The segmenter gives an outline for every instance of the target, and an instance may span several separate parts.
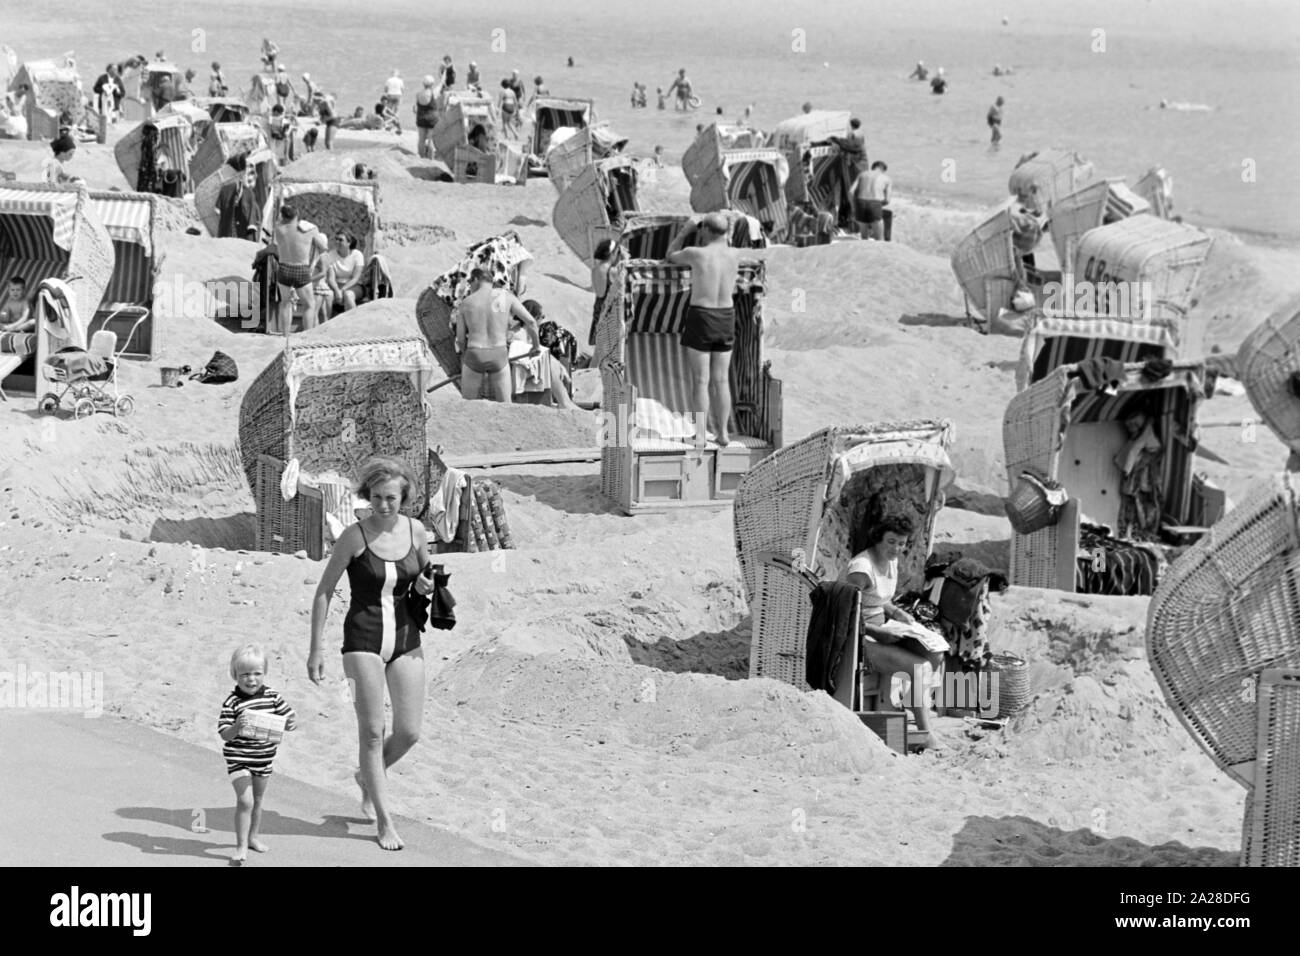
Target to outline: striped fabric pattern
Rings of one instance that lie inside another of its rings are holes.
[[[113,243],[115,254],[114,269],[107,288],[101,309],[114,309],[122,305],[146,305],[152,302],[152,271],[150,259],[143,246],[131,241],[122,241],[115,237]]]
[[[218,721],[218,732],[234,725],[241,713],[258,711],[276,714],[287,718],[286,730],[296,729],[296,714],[277,690],[264,686],[257,695],[247,696],[237,688],[230,693],[223,702]],[[229,762],[238,762],[254,772],[269,772],[278,745],[269,741],[238,737],[224,742],[223,755]]]
[[[732,207],[763,222],[772,222],[771,234],[776,237],[784,236],[788,229],[788,217],[775,166],[771,162],[756,161],[727,162],[727,192]]]
[[[637,437],[668,439],[689,439],[695,435],[695,427],[687,416],[691,409],[689,382],[684,353],[676,334],[644,333],[627,335],[625,361],[628,380],[637,390],[635,421]]]
[[[1186,524],[1190,510],[1193,472],[1193,449],[1195,404],[1190,387],[1177,385],[1172,387],[1123,391],[1112,397],[1095,391],[1078,396],[1070,413],[1071,422],[1121,421],[1142,407],[1151,410],[1155,416],[1157,432],[1164,446],[1161,481],[1164,493],[1163,509],[1165,520],[1177,524]]]
[[[152,206],[150,200],[124,195],[119,198],[111,198],[102,194],[91,198],[92,206],[104,225],[120,255],[121,243],[133,243],[142,246],[146,253],[151,253],[151,222]]]
[[[585,106],[574,109],[568,109],[538,105],[535,112],[532,151],[538,155],[544,152],[544,146],[549,140],[550,135],[556,130],[565,127],[582,129],[588,126],[589,108]],[[522,110],[524,104],[520,103],[518,107]]]
[[[662,262],[634,261],[626,264],[624,298],[627,333],[679,334],[690,299],[690,270],[685,267]]]
[[[1142,362],[1149,358],[1167,357],[1165,347],[1157,343],[1115,339],[1102,339],[1080,336],[1056,336],[1048,339],[1036,357],[1030,381],[1037,382],[1062,365],[1073,364],[1094,358],[1111,358],[1125,363]]]
[[[611,221],[616,221],[627,213],[637,212],[637,197],[636,172],[632,167],[610,168],[605,177],[607,200],[610,210]]]
[[[808,197],[816,209],[835,212],[836,208],[836,198],[841,191],[842,167],[839,150],[833,146],[820,146],[808,148],[810,170],[806,185]]]
[[[637,222],[625,226],[619,240],[625,259],[662,260],[666,255],[672,239],[687,217],[664,217],[655,219],[647,223]]]
[[[9,235],[11,229],[28,242],[41,242],[39,246],[30,244],[17,246],[20,254],[52,244],[66,251],[71,249],[74,235],[77,194],[73,192],[43,192],[0,188],[0,231]],[[36,258],[54,258],[53,254],[26,256]],[[24,221],[10,226],[9,221],[13,217]],[[46,220],[40,225],[25,220]]]
[[[34,354],[36,347],[36,335],[32,333],[0,333],[0,354],[19,355],[27,355]]]
[[[12,278],[19,277],[25,279],[28,296],[34,300],[35,291],[40,282],[48,278],[62,278],[67,268],[67,259],[55,260],[13,259],[0,257],[0,289],[7,290],[8,283]]]

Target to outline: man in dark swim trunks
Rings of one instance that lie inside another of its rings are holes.
[[[707,440],[706,428],[711,417],[718,443],[725,446],[730,440],[731,399],[729,373],[735,330],[733,298],[738,272],[740,252],[727,244],[728,224],[722,214],[710,213],[697,224],[688,225],[673,241],[665,258],[670,262],[691,267],[691,298],[683,326],[681,342],[686,351],[692,387],[692,407],[695,414],[695,445],[702,448]],[[683,248],[698,235],[704,237],[705,245]]]
[[[519,319],[528,333],[533,346],[532,355],[540,354],[541,350],[537,321],[518,299],[507,290],[494,288],[486,271],[477,268],[472,275],[472,290],[453,311],[452,320],[456,344],[462,359],[461,389],[463,397],[473,400],[479,398],[484,376],[492,383],[490,399],[510,403],[512,389],[508,349],[508,330],[511,317]]]

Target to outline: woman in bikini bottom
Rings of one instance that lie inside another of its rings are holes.
[[[277,267],[277,283],[287,288],[298,289],[311,284],[312,280],[312,269],[310,264],[290,264],[280,263]]]
[[[496,374],[504,370],[508,364],[508,350],[506,346],[488,348],[476,347],[467,347],[462,358],[463,364],[479,374],[488,375]]]
[[[685,347],[704,352],[719,352],[730,351],[733,347],[735,332],[735,317],[733,307],[718,308],[690,305],[687,311],[683,325],[681,344]]]

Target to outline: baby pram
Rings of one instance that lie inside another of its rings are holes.
[[[117,417],[127,417],[135,409],[132,395],[120,393],[118,385],[118,368],[122,357],[140,324],[149,315],[146,311],[137,318],[130,331],[122,340],[122,349],[115,351],[118,336],[108,328],[98,331],[91,338],[88,349],[69,347],[47,357],[38,371],[54,390],[43,393],[37,406],[43,414],[56,414],[62,407],[64,398],[71,394],[74,419],[82,419],[100,411],[110,412]]]

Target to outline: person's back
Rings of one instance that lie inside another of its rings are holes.
[[[503,347],[511,313],[507,299],[515,298],[508,292],[485,283],[460,302],[460,319],[466,331],[466,348],[471,349],[491,349]]]
[[[724,232],[720,238],[704,246],[683,250],[683,262],[691,267],[691,304],[707,308],[731,308],[740,258],[739,251],[726,245]]]
[[[865,180],[865,185],[867,193],[866,198],[873,201],[888,202],[890,198],[889,192],[892,182],[885,171],[874,168],[867,172]]]

